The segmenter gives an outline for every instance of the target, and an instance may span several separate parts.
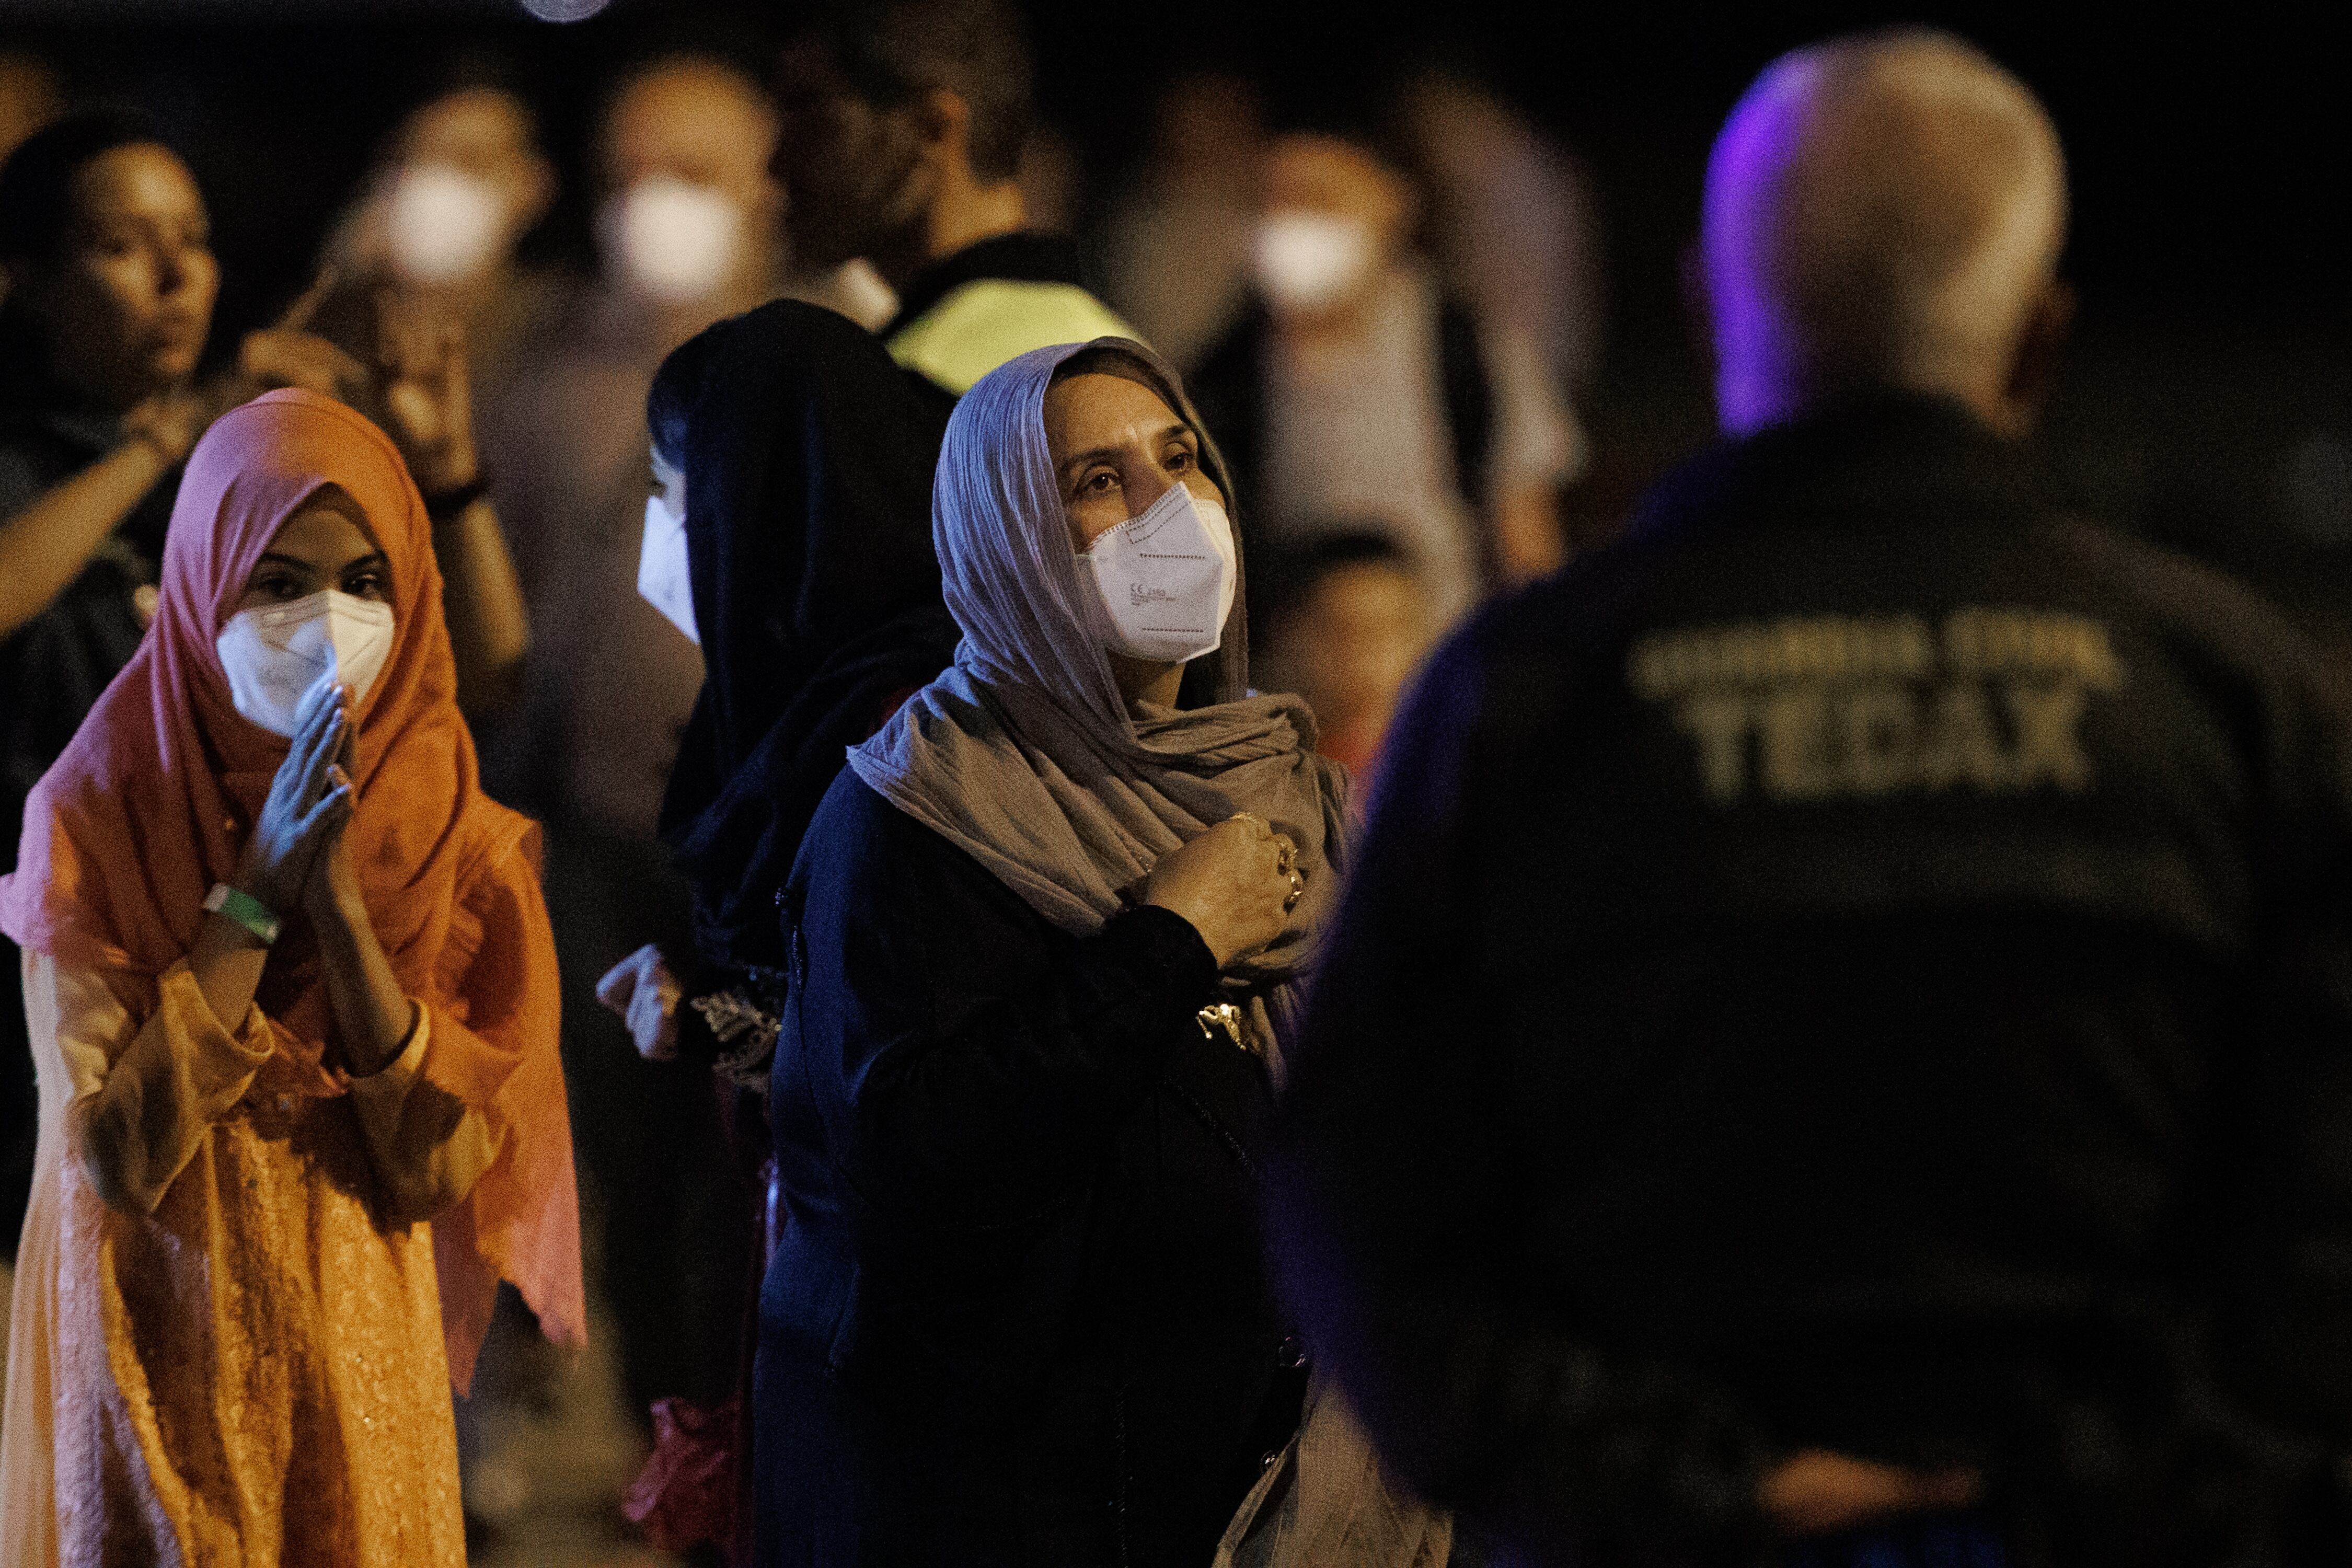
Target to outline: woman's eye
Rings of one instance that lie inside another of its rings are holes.
[[[382,574],[375,571],[356,574],[344,583],[343,591],[352,596],[381,600],[387,596],[387,585]]]
[[[1088,475],[1081,485],[1081,493],[1089,496],[1107,495],[1119,487],[1117,476],[1108,469],[1101,469]]]
[[[1194,455],[1188,449],[1179,447],[1171,452],[1166,461],[1166,466],[1171,469],[1176,471],[1189,470],[1194,461]]]

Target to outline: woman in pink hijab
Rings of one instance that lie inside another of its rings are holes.
[[[518,1285],[551,1339],[576,1344],[583,1334],[576,1203],[557,1041],[556,971],[530,823],[481,795],[471,741],[455,706],[453,661],[424,504],[390,440],[350,408],[309,392],[279,391],[225,415],[193,452],[171,523],[155,626],[28,802],[17,872],[0,882],[0,928],[19,943],[41,1098],[40,1149],[21,1248],[0,1451],[0,1560],[13,1565],[138,1562],[459,1568],[465,1558],[449,1388],[466,1385],[501,1276]]]

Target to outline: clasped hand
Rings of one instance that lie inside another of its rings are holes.
[[[338,682],[320,680],[305,696],[297,715],[297,731],[242,854],[237,886],[281,918],[299,908],[315,922],[350,917],[356,906],[356,884],[341,838],[353,813],[354,792],[349,773],[353,736],[346,708],[348,690]]]
[[[1255,816],[1240,814],[1211,827],[1160,859],[1143,881],[1140,901],[1180,913],[1194,927],[1222,968],[1236,959],[1266,947],[1284,931],[1289,911],[1304,889],[1294,841]]]
[[[650,1061],[668,1061],[677,1057],[677,1007],[684,993],[656,944],[646,944],[614,964],[599,981],[595,992],[600,1003],[623,1019],[640,1055]]]

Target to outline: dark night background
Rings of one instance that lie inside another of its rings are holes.
[[[1580,533],[1604,535],[1646,481],[1708,436],[1706,368],[1678,283],[1710,134],[1743,84],[1780,49],[1847,27],[1914,20],[1958,29],[2018,71],[2051,105],[2071,155],[2075,214],[2069,267],[2083,300],[2074,345],[2042,441],[2082,505],[2234,563],[2295,605],[2317,628],[2352,647],[2352,390],[2347,343],[2344,64],[2329,10],[2202,7],[2165,22],[2117,20],[2061,6],[1711,5],[1660,0],[1612,8],[1454,0],[1437,16],[1328,0],[1166,5],[1034,0],[1044,110],[1079,145],[1097,200],[1140,138],[1149,90],[1165,70],[1201,59],[1256,68],[1276,103],[1325,106],[1371,91],[1387,71],[1433,50],[1472,63],[1582,156],[1598,189],[1608,255],[1609,350],[1601,378],[1579,398],[1599,459],[1571,506]],[[790,8],[625,0],[572,26],[537,23],[500,0],[401,5],[377,0],[0,0],[0,47],[32,47],[64,68],[79,91],[143,100],[190,149],[215,207],[227,279],[215,342],[228,343],[299,289],[325,225],[365,165],[375,139],[457,54],[497,55],[543,110],[548,143],[570,175],[567,199],[534,242],[543,257],[587,257],[582,137],[612,68],[667,46],[716,46],[756,62]]]

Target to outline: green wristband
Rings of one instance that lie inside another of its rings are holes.
[[[237,889],[222,882],[215,885],[204,900],[203,909],[222,915],[247,930],[266,946],[274,943],[281,930],[281,921],[261,902]]]

